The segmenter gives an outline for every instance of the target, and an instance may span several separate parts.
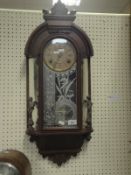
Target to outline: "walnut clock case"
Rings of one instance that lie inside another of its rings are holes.
[[[59,1],[57,2],[50,11],[43,10],[45,22],[36,28],[29,38],[26,44],[25,52],[27,63],[27,133],[30,137],[30,142],[35,141],[37,145],[40,154],[48,158],[59,165],[65,162],[72,156],[76,156],[78,152],[80,152],[82,146],[85,139],[90,140],[92,131],[91,110],[91,80],[90,59],[93,54],[93,49],[90,40],[83,30],[76,26],[73,22],[75,18],[75,11],[68,11],[64,4]]]

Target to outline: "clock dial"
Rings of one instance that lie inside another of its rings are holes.
[[[59,71],[65,71],[72,67],[76,60],[76,52],[74,47],[71,43],[71,42],[65,39],[61,38],[57,38],[52,40],[51,40],[46,46],[44,50],[44,63],[51,69],[55,71],[61,72]]]

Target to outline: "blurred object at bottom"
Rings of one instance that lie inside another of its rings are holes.
[[[8,150],[0,152],[0,175],[31,175],[31,167],[30,163],[28,159],[22,152],[14,150]]]

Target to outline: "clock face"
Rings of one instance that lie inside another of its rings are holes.
[[[43,58],[44,56],[44,63],[51,69],[55,71],[62,72],[60,71],[65,71],[69,69],[73,66],[76,61],[76,51],[74,47],[71,42],[63,38],[56,38],[48,42],[44,50]]]
[[[15,166],[9,163],[4,162],[0,162],[0,175],[20,175],[20,173],[16,167],[13,167]]]

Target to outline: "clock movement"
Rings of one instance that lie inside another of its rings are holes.
[[[83,30],[73,23],[75,19],[75,11],[69,11],[61,1],[59,1],[52,7],[51,11],[43,10],[44,14],[44,22],[33,31],[26,44],[25,51],[27,66],[27,133],[30,137],[30,141],[35,141],[39,151],[39,153],[48,158],[59,165],[67,161],[72,156],[76,156],[78,152],[80,152],[82,146],[85,139],[89,141],[91,137],[92,127],[91,104],[91,78],[90,59],[93,54],[93,49],[89,38]]]

